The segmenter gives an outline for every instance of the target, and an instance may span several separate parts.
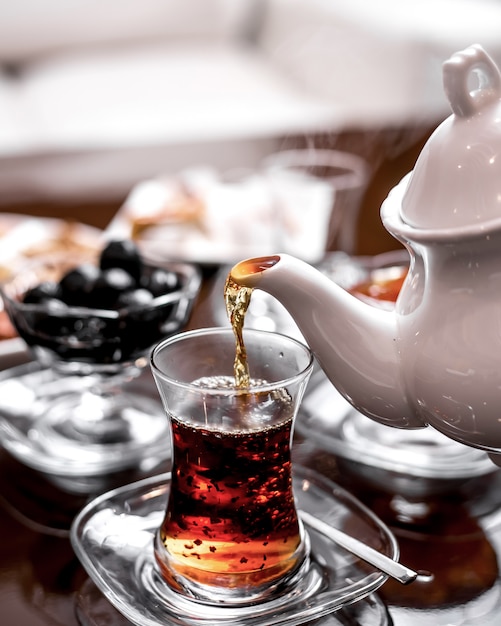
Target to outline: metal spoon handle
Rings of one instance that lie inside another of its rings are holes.
[[[305,511],[302,510],[298,512],[303,521],[309,526],[334,542],[391,577],[403,584],[407,584],[417,579],[418,573],[381,553],[357,539],[331,526],[325,522]]]

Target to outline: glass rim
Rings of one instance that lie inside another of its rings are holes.
[[[262,385],[238,388],[234,387],[227,389],[212,387],[203,387],[195,385],[191,382],[184,382],[166,374],[156,364],[155,360],[159,352],[167,346],[172,345],[197,336],[224,335],[234,336],[232,328],[220,327],[208,327],[180,332],[164,339],[153,348],[150,354],[150,366],[154,374],[164,381],[181,389],[219,395],[224,394],[247,393],[256,389],[264,392],[295,383],[306,377],[312,371],[314,364],[314,356],[310,348],[304,343],[292,337],[278,332],[255,329],[243,329],[244,337],[250,335],[264,338],[271,336],[277,337],[301,349],[308,358],[307,364],[299,371],[291,376]]]
[[[336,188],[340,190],[347,190],[361,186],[367,181],[369,174],[369,167],[366,160],[358,154],[343,150],[331,149],[294,148],[276,152],[265,157],[261,163],[262,168],[271,172],[284,172],[291,169],[300,168],[308,169],[317,167],[330,168],[336,170],[340,170],[338,174],[324,176],[325,181],[335,181]]]
[[[71,316],[76,317],[95,317],[108,320],[118,320],[125,317],[131,312],[135,313],[139,311],[149,312],[170,305],[174,305],[195,298],[201,285],[201,277],[200,272],[194,265],[180,261],[168,261],[155,265],[146,258],[146,265],[154,269],[169,269],[181,276],[182,284],[173,291],[153,297],[151,301],[145,304],[124,306],[114,309],[91,306],[67,304],[63,302],[65,308],[48,310],[47,304],[43,302],[27,303],[17,299],[11,292],[11,288],[19,282],[21,273],[28,273],[36,277],[37,271],[43,268],[45,264],[57,263],[62,259],[66,260],[67,256],[58,253],[45,255],[39,259],[29,259],[14,272],[0,281],[0,297],[15,309],[23,313],[47,313],[54,318]],[[78,258],[74,266],[79,264]]]

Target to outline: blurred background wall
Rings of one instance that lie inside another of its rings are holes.
[[[452,53],[478,42],[501,63],[501,3],[496,0],[376,0],[141,0],[19,0],[0,5],[0,209],[71,216],[103,227],[131,189],[139,181],[203,163],[224,171],[236,167],[258,168],[267,154],[291,146],[343,148],[364,156],[371,167],[371,179],[362,205],[358,249],[370,254],[395,245],[379,224],[379,206],[389,190],[411,167],[430,131],[451,112],[442,89],[441,65]]]

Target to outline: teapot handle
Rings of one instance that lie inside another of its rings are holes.
[[[455,114],[462,117],[470,117],[487,105],[501,99],[501,74],[496,64],[480,45],[475,44],[455,54],[443,64],[443,81],[445,93]],[[470,91],[469,82],[472,73],[476,74],[478,85],[477,89]]]

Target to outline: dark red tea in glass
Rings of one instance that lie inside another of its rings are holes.
[[[153,351],[152,369],[171,426],[173,459],[170,493],[165,517],[156,537],[155,554],[163,577],[172,588],[201,601],[218,603],[243,604],[267,598],[293,578],[308,559],[308,541],[298,517],[293,494],[290,449],[295,416],[312,368],[312,357],[307,347],[289,337],[257,331],[245,331],[245,342],[251,368],[250,387],[237,388],[233,374],[235,342],[231,329],[206,329],[182,334],[165,341]]]

